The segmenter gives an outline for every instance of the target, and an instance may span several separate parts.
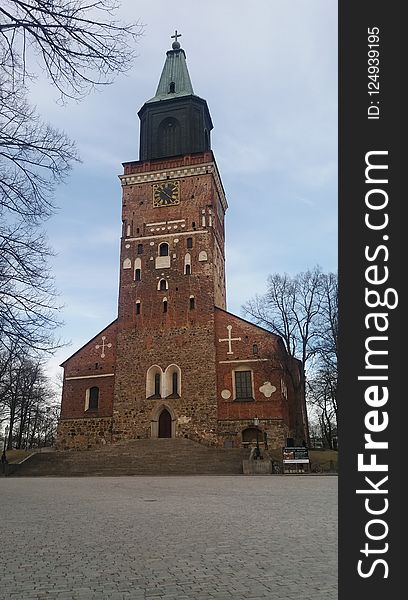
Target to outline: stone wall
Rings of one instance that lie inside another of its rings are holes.
[[[60,420],[57,433],[57,442],[56,446],[57,450],[68,450],[72,449],[79,450],[84,450],[95,447],[108,444],[112,442],[112,418],[96,418],[68,419]]]

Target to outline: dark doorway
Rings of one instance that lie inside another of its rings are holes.
[[[160,415],[159,419],[158,438],[172,438],[171,431],[171,427],[172,423],[171,416],[167,409],[163,409]]]

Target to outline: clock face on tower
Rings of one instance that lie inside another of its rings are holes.
[[[161,183],[153,184],[153,206],[156,207],[175,205],[179,204],[180,200],[180,191],[179,180],[173,181],[166,181]]]

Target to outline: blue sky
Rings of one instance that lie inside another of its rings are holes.
[[[337,270],[337,2],[332,0],[256,0],[250,3],[239,0],[209,0],[205,3],[180,0],[176,3],[160,0],[138,3],[127,0],[122,3],[121,15],[128,21],[140,20],[146,27],[137,47],[138,57],[129,73],[79,103],[73,102],[62,108],[56,101],[57,94],[40,78],[32,89],[32,99],[43,116],[75,140],[83,163],[75,166],[66,184],[59,187],[56,194],[57,214],[48,221],[47,230],[51,245],[57,253],[53,265],[65,324],[60,333],[71,345],[60,350],[49,363],[49,374],[61,372],[57,365],[85,343],[116,317],[119,267],[119,243],[121,227],[121,191],[118,176],[122,171],[122,162],[138,159],[139,123],[136,111],[154,95],[174,29],[179,31],[195,93],[207,100],[214,125],[212,144],[229,203],[226,219],[226,264],[228,309],[239,315],[243,303],[256,293],[264,293],[268,274],[276,272],[296,273],[320,264],[325,271]]]

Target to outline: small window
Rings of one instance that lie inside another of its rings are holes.
[[[192,226],[194,230],[196,227],[196,223],[194,222],[192,222]]]
[[[172,377],[172,395],[178,395],[178,374],[177,372],[173,372]]]
[[[141,310],[141,304],[142,303],[138,302],[136,304],[136,313],[137,315],[140,314]]]
[[[99,395],[99,388],[97,387],[91,387],[89,391],[89,410],[96,410],[98,409]]]
[[[188,238],[187,239],[187,248],[191,249],[193,246],[193,239],[194,238],[190,237]]]
[[[168,305],[168,304],[167,300],[164,300],[163,303],[163,313],[167,313]]]
[[[254,355],[258,354],[258,346],[255,342],[255,344],[253,344],[253,353]]]
[[[160,282],[159,286],[159,290],[164,291],[168,289],[167,287],[167,283],[165,279],[161,279]]]
[[[185,274],[187,275],[191,275],[191,265],[189,264],[188,263],[185,267]]]
[[[190,310],[194,310],[195,308],[195,299],[194,297],[190,297],[189,302]]]
[[[143,254],[143,244],[138,244],[137,249],[137,254]]]
[[[175,82],[170,82],[169,89],[169,93],[175,93]]]
[[[169,254],[169,245],[166,243],[162,243],[159,247],[159,256],[168,256]]]
[[[161,377],[160,373],[156,373],[155,375],[154,384],[154,395],[156,396],[160,396],[161,394]]]
[[[251,371],[235,371],[235,385],[236,399],[249,400],[253,399],[252,394],[252,375]]]
[[[139,268],[135,270],[135,281],[141,281],[141,269]]]

